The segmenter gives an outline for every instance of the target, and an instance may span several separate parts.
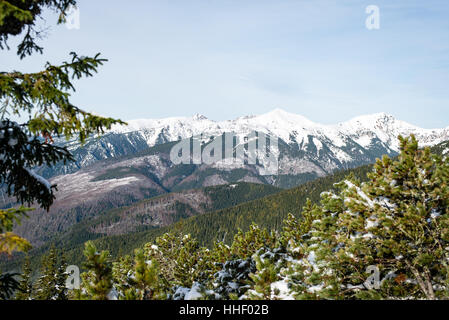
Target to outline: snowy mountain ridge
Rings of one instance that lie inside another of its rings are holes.
[[[252,131],[261,131],[278,137],[287,143],[305,143],[309,135],[328,142],[338,147],[345,146],[348,138],[353,140],[363,147],[367,147],[377,138],[396,152],[399,148],[397,139],[399,135],[407,136],[414,133],[423,146],[434,145],[449,139],[449,128],[437,129],[424,129],[396,119],[391,115],[384,113],[379,113],[357,117],[345,122],[332,125],[328,125],[316,123],[300,115],[287,112],[281,109],[276,109],[263,115],[241,117],[234,120],[218,121],[213,121],[202,115],[197,114],[192,117],[177,117],[161,119],[141,119],[128,121],[128,126],[114,126],[111,132],[118,133],[140,132],[150,146],[158,144],[161,138],[167,142],[175,141],[204,133],[213,136],[226,132],[245,133]]]
[[[254,131],[262,132],[279,138],[279,175],[297,177],[288,183],[281,183],[283,187],[293,186],[302,181],[332,173],[336,170],[347,169],[371,163],[384,155],[397,156],[399,148],[398,135],[407,136],[414,133],[422,146],[432,146],[449,140],[449,128],[435,129],[424,129],[396,119],[392,116],[385,113],[380,113],[357,117],[345,122],[333,125],[325,125],[314,122],[300,115],[289,113],[279,108],[261,115],[244,116],[233,120],[215,121],[198,114],[191,117],[176,117],[161,119],[142,119],[128,121],[128,126],[114,126],[110,131],[99,137],[91,137],[84,146],[74,140],[67,142],[60,141],[62,145],[66,145],[73,154],[76,161],[65,166],[61,165],[51,169],[43,168],[41,174],[47,178],[75,172],[103,160],[119,160],[123,157],[140,159],[140,155],[147,153],[156,148],[153,153],[163,165],[156,166],[153,173],[158,178],[175,165],[169,161],[167,153],[172,147],[174,142],[202,134],[204,142],[210,137],[215,137],[227,132],[242,137]],[[222,177],[222,173],[242,169],[247,171],[250,176],[239,176],[242,181],[253,182],[261,177],[253,174],[254,169],[246,165],[236,165],[223,160],[208,167],[218,170],[206,178],[216,184],[223,181],[234,182]],[[200,166],[201,172],[206,172],[204,166]]]

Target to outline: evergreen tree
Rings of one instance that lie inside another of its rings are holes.
[[[106,60],[97,55],[92,58],[79,56],[75,53],[71,53],[71,60],[58,66],[47,63],[43,71],[27,74],[16,71],[8,71],[0,72],[0,184],[5,186],[6,193],[22,204],[37,204],[41,207],[48,210],[54,200],[55,187],[34,172],[33,168],[44,165],[51,166],[60,161],[72,161],[73,158],[67,148],[58,147],[52,144],[52,135],[70,137],[77,134],[82,142],[93,133],[101,133],[115,123],[121,123],[121,121],[94,115],[73,105],[70,100],[70,92],[75,90],[71,80],[92,76]],[[39,31],[35,29],[35,22],[42,14],[43,9],[48,8],[56,10],[60,15],[58,23],[64,22],[69,7],[76,4],[76,0],[2,0],[0,4],[0,49],[8,49],[7,40],[26,31],[17,53],[22,58],[35,52],[42,53],[43,49],[37,45],[35,40],[39,37]],[[26,240],[12,233],[12,223],[18,223],[25,216],[28,209],[21,207],[8,210],[0,209],[0,252],[10,253],[15,250],[26,250],[31,246]],[[7,118],[12,115],[18,117],[29,115],[29,120],[21,125]]]
[[[57,272],[55,276],[57,285],[56,289],[57,289],[57,296],[56,300],[68,300],[69,295],[68,294],[66,286],[66,282],[68,278],[69,273],[68,275],[67,270],[68,265],[67,265],[64,252],[59,253],[60,258],[58,264]]]
[[[243,296],[251,287],[251,282],[250,275],[256,271],[256,263],[251,257],[246,259],[240,259],[230,260],[223,263],[217,263],[218,266],[221,266],[221,270],[214,275],[213,290],[216,296],[208,295],[212,298],[224,300],[231,299],[236,300]]]
[[[106,251],[98,252],[94,244],[89,240],[85,245],[84,254],[86,258],[85,266],[88,271],[82,274],[82,287],[81,296],[83,299],[96,300],[107,300],[111,298],[110,294],[113,287],[112,263],[110,261],[110,254]]]
[[[33,295],[36,300],[67,300],[66,278],[67,280],[66,268],[67,266],[63,257],[53,246],[47,255],[42,259],[41,268],[41,274],[36,282]],[[61,258],[57,259],[59,255]]]
[[[200,248],[200,256],[197,268],[198,268],[198,276],[196,280],[202,283],[206,283],[206,286],[211,287],[213,280],[217,273],[222,270],[224,263],[232,259],[231,254],[230,247],[221,241],[216,241],[212,249],[204,248],[205,247]]]
[[[202,271],[200,267],[202,250],[201,250],[197,240],[193,239],[190,235],[176,235],[172,233],[168,233],[156,239],[156,245],[149,244],[145,246],[145,251],[150,260],[154,260],[159,266],[161,273],[161,278],[164,283],[185,287],[191,287],[196,278],[198,279]]]
[[[257,252],[262,248],[266,246],[271,247],[275,247],[277,242],[277,236],[274,232],[270,233],[267,229],[262,229],[258,226],[256,224],[252,224],[247,232],[245,233],[241,230],[237,233],[231,246],[231,254],[232,254],[241,258],[246,258],[250,257]]]
[[[153,259],[154,260],[147,260],[143,250],[136,250],[135,255],[134,278],[136,294],[137,298],[141,300],[147,300],[164,299],[165,295],[161,281],[159,278],[159,270],[157,262]]]
[[[118,299],[123,300],[133,300],[137,299],[137,295],[129,296],[135,293],[133,286],[132,276],[133,262],[132,257],[128,255],[120,257],[120,258],[112,264],[112,269],[113,287],[118,295]]]
[[[28,300],[32,299],[33,288],[31,276],[32,276],[32,271],[31,269],[29,256],[27,255],[25,258],[22,268],[21,278],[19,287],[15,297],[18,300]]]
[[[321,212],[321,208],[314,204],[308,199],[302,211],[301,219],[295,218],[291,213],[284,222],[284,227],[281,238],[281,244],[285,247],[287,254],[285,259],[287,264],[286,268],[280,271],[281,276],[288,284],[289,290],[288,294],[296,299],[301,300],[312,299],[316,298],[314,291],[321,282],[321,278],[315,276],[316,267],[315,258],[316,238],[312,237],[312,225],[321,221],[317,219]]]
[[[43,71],[32,73],[22,73],[18,71],[0,71],[0,184],[7,194],[21,204],[36,204],[48,211],[54,200],[56,187],[34,172],[33,168],[41,166],[51,166],[61,161],[65,162],[74,160],[67,148],[53,145],[53,136],[64,136],[68,139],[76,134],[82,143],[91,135],[102,133],[116,123],[124,123],[119,120],[97,116],[73,105],[70,100],[70,94],[75,90],[72,80],[92,76],[105,61],[98,54],[93,57],[81,57],[72,51],[69,60],[58,66],[47,62]],[[24,33],[24,37],[17,47],[17,55],[22,59],[34,52],[42,53],[44,49],[35,42],[41,37],[41,32],[36,27],[36,22],[42,15],[44,8],[52,9],[59,13],[58,24],[65,22],[68,10],[76,4],[76,0],[1,0],[0,5],[0,50],[9,49],[7,42],[10,37],[14,37]],[[5,253],[10,254],[14,251],[27,251],[31,246],[27,240],[13,233],[13,226],[20,223],[30,209],[21,206],[6,210],[0,208],[0,254]],[[10,120],[11,115],[17,118],[29,117],[28,121],[20,124]],[[5,275],[3,279],[6,289],[14,284],[6,285],[7,279],[13,279]]]
[[[41,15],[43,9],[48,8],[60,13],[58,23],[65,22],[66,13],[70,7],[76,5],[76,0],[15,0],[0,1],[0,49],[9,49],[7,42],[10,36],[18,36],[24,32],[24,36],[17,48],[17,54],[22,58],[35,52],[42,53],[44,49],[36,43],[36,39],[42,38],[42,30],[36,29],[35,22]]]
[[[274,249],[270,248],[261,248],[253,257],[256,263],[256,272],[249,275],[253,283],[253,288],[247,295],[250,299],[257,300],[278,300],[281,293],[280,290],[275,283],[283,280],[281,275],[283,270],[286,266],[287,256],[282,247]]]
[[[313,241],[308,254],[314,256],[315,264],[314,277],[319,280],[321,287],[317,296],[324,298],[417,298],[435,299],[446,296],[449,252],[449,217],[448,213],[449,191],[448,183],[449,173],[449,162],[441,157],[431,154],[428,148],[419,150],[417,140],[413,136],[409,138],[400,138],[400,155],[396,161],[386,157],[377,161],[373,172],[369,174],[369,181],[363,184],[351,177],[338,185],[340,191],[336,193],[331,192],[323,195],[321,209],[312,213],[315,215],[312,229]],[[367,268],[371,266],[377,268],[382,275],[378,288],[373,288],[365,283],[370,274]]]
[[[167,296],[164,290],[164,286],[160,278],[160,271],[157,262],[154,260],[148,260],[144,253],[143,249],[136,249],[135,252],[134,265],[129,256],[123,257],[119,261],[114,263],[112,272],[114,281],[114,288],[116,289],[119,299],[124,300],[156,300],[165,299]]]

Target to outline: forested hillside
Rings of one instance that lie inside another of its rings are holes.
[[[317,179],[297,187],[242,204],[210,213],[186,219],[167,227],[128,235],[105,237],[97,240],[98,247],[109,250],[113,253],[132,251],[135,247],[153,240],[158,236],[167,232],[174,232],[180,234],[190,234],[202,245],[210,247],[216,241],[224,240],[225,243],[230,243],[239,229],[247,231],[252,224],[256,224],[262,228],[267,228],[271,230],[279,230],[282,226],[284,220],[290,213],[299,218],[302,210],[308,198],[315,203],[319,202],[321,193],[334,188],[334,184],[351,174],[363,181],[367,180],[366,174],[372,170],[372,164],[354,169],[341,171],[329,176]]]
[[[229,185],[223,185],[166,194],[141,201],[132,205],[102,212],[93,218],[81,221],[63,234],[57,234],[45,244],[30,251],[31,261],[33,266],[38,264],[42,254],[47,252],[52,245],[70,252],[72,248],[80,248],[86,241],[112,235],[122,235],[151,230],[158,230],[174,223],[181,219],[203,214],[230,207],[275,193],[279,192],[281,189],[268,185],[241,182]],[[3,257],[0,260],[0,266],[9,269],[14,268],[21,264],[21,256],[16,256],[11,259]]]

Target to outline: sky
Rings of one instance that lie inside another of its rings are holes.
[[[72,96],[74,104],[85,110],[126,120],[142,118],[159,118],[202,114],[213,120],[233,119],[245,115],[265,113],[276,108],[303,115],[313,121],[328,124],[344,121],[359,115],[386,112],[400,119],[425,128],[449,127],[449,0],[188,0],[137,0],[129,1],[105,0],[78,0],[80,29],[68,29],[65,25],[56,26],[56,15],[47,12],[41,26],[48,28],[47,35],[40,43],[45,49],[43,55],[36,54],[21,61],[15,54],[14,40],[10,41],[11,51],[0,51],[0,70],[39,71],[47,61],[57,64],[69,58],[69,53],[74,50],[80,55],[93,55],[99,52],[109,60],[94,77],[75,82],[77,90]],[[379,7],[380,29],[369,30],[365,23],[369,15],[365,10],[370,4]]]

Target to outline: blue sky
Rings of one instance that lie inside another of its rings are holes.
[[[260,114],[278,108],[303,115],[316,122],[334,123],[367,113],[388,112],[401,119],[426,128],[449,127],[449,1],[445,0],[290,0],[135,0],[126,2],[113,0],[79,0],[81,29],[75,30],[53,25],[56,17],[49,14],[46,18],[49,28],[48,37],[41,42],[45,48],[44,55],[38,55],[19,61],[13,51],[0,53],[0,70],[38,71],[46,61],[61,63],[72,50],[82,55],[92,55],[100,51],[109,61],[94,78],[78,81],[73,100],[79,107],[101,114],[126,119],[189,116],[199,112],[214,120],[230,119],[249,114]],[[367,15],[364,9],[369,5],[377,5],[380,9],[380,30],[369,30],[364,26]]]

